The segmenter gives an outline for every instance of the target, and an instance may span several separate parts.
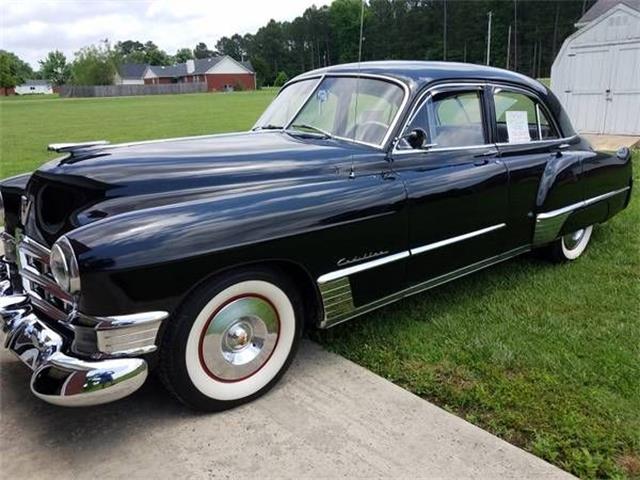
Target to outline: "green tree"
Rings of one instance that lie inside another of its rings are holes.
[[[209,50],[207,46],[204,42],[199,42],[196,46],[193,53],[195,58],[197,59],[208,58],[215,56],[216,52]]]
[[[10,58],[3,50],[0,54],[0,87],[7,88],[12,88],[16,86],[17,82],[14,69]]]
[[[61,52],[57,50],[48,53],[47,57],[43,60],[39,61],[41,68],[40,72],[43,78],[49,80],[54,85],[61,85],[67,82],[71,75],[71,66],[67,63],[65,55]]]
[[[22,84],[26,80],[34,77],[34,72],[30,66],[13,53],[4,50],[0,50],[0,86],[10,88]]]
[[[177,63],[184,63],[188,60],[194,58],[192,50],[188,48],[182,48],[178,50],[177,51],[174,57],[174,58]]]
[[[288,80],[288,78],[287,74],[283,71],[279,71],[274,81],[274,86],[279,87],[283,86]]]
[[[117,54],[111,49],[108,42],[105,41],[98,45],[92,45],[83,48],[75,54],[75,58],[72,67],[71,83],[78,85],[109,85],[113,83],[114,77],[117,70],[116,66],[119,59]]]
[[[173,59],[164,51],[160,49],[156,44],[151,41],[147,41],[144,45],[144,63],[152,65],[157,65],[164,66],[169,65],[173,63]]]
[[[224,37],[220,38],[216,44],[216,49],[220,54],[227,55],[239,61],[243,60],[246,53],[243,47],[243,37],[238,34],[235,34],[231,37]]]

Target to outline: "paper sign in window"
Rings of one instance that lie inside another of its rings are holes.
[[[506,120],[509,143],[522,143],[531,141],[529,129],[527,111],[506,111]]]

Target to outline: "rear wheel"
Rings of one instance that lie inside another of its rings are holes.
[[[565,262],[575,260],[583,254],[589,243],[592,234],[593,226],[589,226],[563,236],[558,239],[548,247],[548,253],[550,258],[557,262]]]
[[[160,374],[163,381],[179,400],[195,409],[209,411],[223,410],[249,401],[265,393],[277,382],[291,362],[301,337],[302,311],[299,295],[289,281],[275,270],[255,268],[240,270],[213,280],[194,292],[170,322],[164,334],[160,354]]]

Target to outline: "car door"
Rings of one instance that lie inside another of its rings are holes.
[[[394,168],[406,186],[408,198],[409,231],[408,235],[411,258],[407,266],[408,283],[414,285],[455,272],[501,254],[504,250],[507,212],[508,190],[507,170],[497,155],[497,149],[491,142],[484,85],[445,85],[430,89],[419,99],[403,132],[403,136],[415,129],[422,130],[426,136],[425,145],[413,149],[405,139],[397,142],[392,154]]]
[[[579,153],[570,149],[566,139],[562,139],[555,121],[543,103],[532,93],[520,88],[504,85],[496,85],[491,88],[490,105],[493,131],[500,157],[509,172],[509,204],[506,235],[507,249],[514,249],[531,244],[534,234],[535,214],[539,208],[539,202],[552,200],[555,206],[563,206],[580,201],[582,197],[579,181],[581,170]],[[556,188],[550,194],[546,185],[552,179]],[[549,194],[558,198],[548,198]]]

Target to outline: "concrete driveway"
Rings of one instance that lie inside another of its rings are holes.
[[[472,478],[571,478],[568,474],[411,394],[363,368],[306,341],[296,362],[280,384],[267,396],[251,404],[220,414],[197,414],[174,402],[153,378],[139,392],[124,400],[100,407],[65,409],[42,403],[29,393],[27,368],[4,350],[0,356],[0,470],[3,478],[232,478],[333,478],[337,477]]]

